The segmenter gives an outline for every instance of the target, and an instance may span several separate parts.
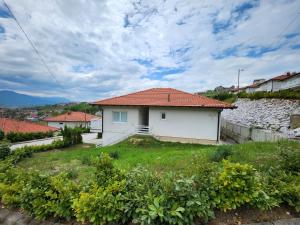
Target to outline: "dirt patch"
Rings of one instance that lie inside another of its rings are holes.
[[[211,220],[208,225],[235,225],[251,223],[264,222],[274,221],[282,219],[287,219],[296,218],[300,217],[300,213],[298,213],[293,209],[287,206],[281,206],[267,211],[263,211],[256,209],[243,208],[236,210],[235,210],[228,212],[223,212],[219,211],[215,212],[215,219]]]

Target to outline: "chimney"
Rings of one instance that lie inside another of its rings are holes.
[[[170,102],[170,94],[168,94],[168,102]]]

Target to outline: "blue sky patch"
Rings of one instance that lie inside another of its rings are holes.
[[[141,65],[146,66],[148,68],[152,67],[153,65],[152,64],[152,60],[142,59],[135,59],[132,61],[136,61],[137,62]]]
[[[290,48],[294,50],[296,49],[300,49],[300,44],[296,44],[298,45],[294,45]]]
[[[13,17],[6,8],[3,7],[5,6],[1,7],[0,5],[0,18],[13,18]]]
[[[231,15],[229,19],[225,21],[216,21],[216,19],[213,20],[213,33],[216,34],[218,33],[226,30],[233,26],[234,26],[235,22],[236,22],[244,18],[244,19],[248,19],[250,17],[248,16],[247,15],[247,11],[255,7],[258,7],[259,3],[259,1],[257,0],[253,0],[255,1],[249,1],[237,6],[236,8],[231,11]]]
[[[212,55],[214,59],[221,59],[232,56],[237,56],[238,54],[238,49],[240,46],[241,45],[236,45],[236,46],[229,48],[225,49],[225,50],[218,54],[214,54]]]
[[[90,64],[86,64],[84,65],[80,65],[72,66],[72,71],[75,72],[80,73],[89,72],[95,69],[94,65]]]
[[[253,58],[260,57],[269,52],[275,51],[279,49],[281,47],[270,48],[272,47],[258,47],[260,48],[254,47],[256,48],[253,48],[248,52],[246,56],[249,57]]]
[[[288,39],[293,38],[299,35],[300,35],[300,32],[298,32],[294,33],[286,34],[285,37],[286,38]]]
[[[164,78],[164,76],[173,74],[177,74],[182,73],[186,71],[186,68],[184,67],[171,68],[169,67],[157,67],[155,71],[148,74],[147,77],[148,77],[152,80],[160,80]]]
[[[5,33],[5,28],[0,25],[0,33]]]

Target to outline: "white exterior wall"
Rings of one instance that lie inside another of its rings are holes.
[[[261,84],[257,87],[255,91],[264,91],[271,92],[272,90],[272,81],[267,81],[269,82],[266,82],[262,84]]]
[[[89,127],[90,126],[90,122],[47,122],[48,126],[54,127],[57,128],[64,128],[65,124],[68,127],[72,128],[77,127],[87,127],[85,126]]]
[[[103,107],[103,129],[102,144],[103,146],[112,144],[116,142],[120,141],[135,133],[136,129],[137,124],[138,126],[139,120],[139,108],[137,107]],[[119,111],[123,112],[127,112],[127,122],[121,123],[123,122],[113,122],[113,118],[112,117],[113,111],[119,112]]]
[[[90,128],[91,132],[102,132],[102,119],[98,118],[96,119],[92,119],[90,124]]]
[[[291,78],[284,80],[280,82],[277,83],[280,83],[280,89],[274,90],[275,91],[287,89],[300,88],[300,75],[296,76],[295,76]]]
[[[150,131],[153,135],[158,136],[163,136],[181,138],[185,138],[216,141],[218,136],[218,111],[214,109],[196,109],[188,108],[190,109],[182,108],[149,108],[149,121]],[[162,111],[166,113],[166,119],[164,120],[161,119],[161,115]]]
[[[245,89],[245,92],[248,93],[253,93],[257,90],[255,88],[249,87]]]

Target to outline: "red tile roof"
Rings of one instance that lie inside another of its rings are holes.
[[[44,120],[44,121],[51,122],[90,122],[92,118],[97,118],[99,117],[89,114],[88,114],[81,112],[75,112],[71,111],[64,114],[53,117],[49,117],[45,119]]]
[[[159,106],[182,107],[191,107],[214,108],[236,108],[233,105],[203,96],[189,93],[174,89],[170,88],[155,88],[146,90],[117,97],[107,99],[98,101],[91,104],[109,106]]]
[[[300,74],[300,73],[296,73],[292,74],[291,73],[287,73],[287,74],[280,75],[272,78],[269,80],[279,80],[279,81],[287,79]]]
[[[56,131],[59,129],[48,126],[30,122],[24,121],[20,121],[12,119],[4,118],[0,118],[0,129],[4,131],[5,134],[11,132],[29,133],[40,132],[45,132]]]

